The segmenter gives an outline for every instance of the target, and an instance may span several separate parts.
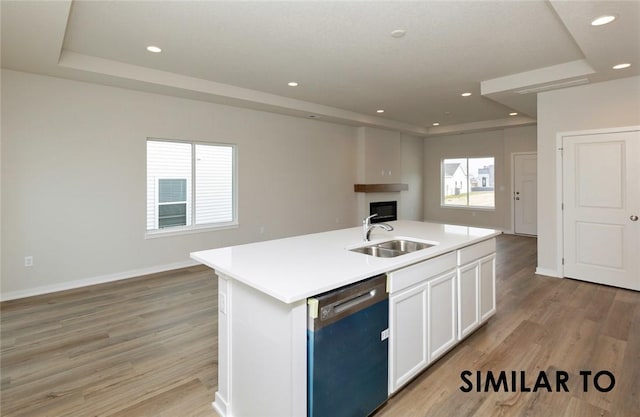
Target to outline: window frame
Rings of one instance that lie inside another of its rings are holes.
[[[496,193],[495,176],[496,156],[468,156],[466,157],[444,157],[441,159],[440,180],[440,208],[480,211],[496,211]],[[470,191],[469,160],[472,159],[485,159],[487,158],[492,158],[494,167],[494,193],[493,206],[478,206],[469,204],[469,195]],[[445,204],[445,160],[462,159],[466,160],[466,168],[465,166],[466,174],[467,196],[467,205],[451,204]]]
[[[147,187],[148,183],[148,160],[147,143],[151,141],[156,142],[183,143],[191,145],[191,183],[189,189],[191,202],[187,198],[187,217],[191,219],[191,225],[158,228],[158,194],[159,190],[157,185],[158,179],[170,177],[161,176],[156,179],[156,201],[154,205],[156,213],[155,224],[156,228],[150,230],[145,228],[145,239],[214,231],[232,229],[239,227],[238,213],[238,149],[237,145],[232,143],[199,141],[161,138],[147,137],[145,141],[145,189],[148,193]],[[232,180],[232,213],[232,221],[201,224],[195,224],[195,205],[196,197],[195,193],[197,180],[196,175],[196,154],[195,149],[196,145],[211,146],[218,146],[231,148],[232,154],[232,166],[231,170]],[[145,204],[145,214],[146,212],[147,204]]]

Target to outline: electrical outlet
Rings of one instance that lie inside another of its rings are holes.
[[[32,267],[33,265],[33,256],[25,256],[24,261],[24,266],[27,267]]]
[[[389,333],[390,335],[389,327],[381,332],[381,341],[387,340],[389,337]]]
[[[226,295],[221,293],[219,295],[219,312],[223,314],[226,314],[227,308],[226,299]]]

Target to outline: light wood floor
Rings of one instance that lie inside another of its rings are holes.
[[[1,416],[58,417],[68,416],[87,417],[101,416],[120,417],[216,417],[211,407],[217,383],[217,284],[212,271],[202,266],[25,299],[1,303]]]
[[[216,416],[210,405],[216,389],[217,369],[216,281],[212,272],[201,266],[48,295],[1,303],[1,416],[74,416],[163,417]],[[536,259],[536,239],[502,235],[498,240],[497,283],[498,313],[484,326],[394,396],[376,413],[375,417],[448,416],[581,416],[638,416],[640,408],[640,293],[566,279],[545,278],[534,274]],[[526,370],[529,386],[542,369],[552,377],[556,369],[570,373],[569,392],[477,393],[460,392],[462,370],[479,371]],[[585,394],[578,374],[579,370],[608,370],[616,376],[616,386],[610,393],[599,393],[591,387]]]

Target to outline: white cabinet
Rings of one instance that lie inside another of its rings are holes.
[[[396,294],[392,294],[389,299],[390,313],[389,376],[389,390],[391,394],[427,366],[429,360],[427,326],[427,314],[428,284],[424,282]]]
[[[495,313],[495,239],[490,239],[393,272],[388,273],[389,299],[389,394],[393,393],[453,347]]]
[[[478,291],[478,286],[479,266],[477,262],[473,262],[458,269],[458,279],[459,283],[458,292],[458,326],[459,340],[465,337],[479,326]]]
[[[495,313],[495,238],[458,251],[458,337],[461,341]]]
[[[431,362],[445,353],[457,343],[456,324],[456,320],[457,316],[456,311],[456,272],[455,270],[428,281],[428,344],[429,362]]]
[[[456,293],[455,289],[456,263],[455,254],[451,253],[390,273],[389,277],[390,299],[389,297],[390,315],[389,372],[389,392],[392,393],[426,368],[431,361],[441,355],[456,343]]]
[[[496,310],[495,285],[495,253],[484,258],[479,261],[480,268],[479,269],[479,291],[480,323],[484,323],[487,319],[495,314]]]

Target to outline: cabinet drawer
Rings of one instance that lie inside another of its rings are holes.
[[[495,238],[487,240],[468,247],[463,248],[457,251],[457,264],[458,266],[466,264],[472,261],[483,257],[495,252],[496,248]]]
[[[456,255],[454,251],[429,260],[389,273],[389,292],[393,293],[401,290],[440,274],[456,267]]]

